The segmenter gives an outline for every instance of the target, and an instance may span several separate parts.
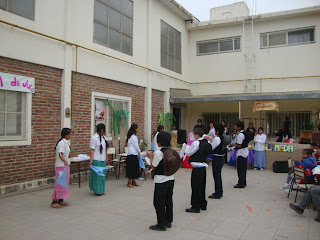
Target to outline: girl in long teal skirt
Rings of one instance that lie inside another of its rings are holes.
[[[105,126],[102,122],[96,126],[96,134],[91,138],[90,143],[90,150],[91,148],[90,157],[90,165],[101,167],[105,167],[108,163],[107,152],[108,144],[104,136],[105,134]],[[105,195],[105,176],[100,176],[97,174],[91,169],[90,168],[89,185],[90,190],[94,192],[95,194],[100,196]],[[105,169],[104,171],[103,170],[104,174],[106,173]]]

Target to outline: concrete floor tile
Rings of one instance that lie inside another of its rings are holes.
[[[233,238],[240,238],[243,233],[247,230],[248,226],[248,224],[243,224],[228,222],[222,222],[213,233],[219,235],[225,236]]]
[[[183,229],[176,234],[169,238],[171,240],[195,240],[193,239],[202,240],[204,239],[210,234],[196,231],[194,231],[187,229]]]

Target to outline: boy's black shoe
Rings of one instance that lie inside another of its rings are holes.
[[[200,210],[207,210],[207,207],[205,206],[200,208],[202,209]]]
[[[166,226],[164,226],[162,227],[156,224],[157,225],[150,226],[149,229],[151,230],[162,231],[166,231]]]
[[[290,205],[289,205],[291,209],[295,210],[298,214],[303,214],[304,213],[304,209],[301,208],[297,205],[293,205],[295,204],[290,203]]]
[[[171,228],[172,227],[172,223],[168,222],[167,221],[166,226],[167,228]]]
[[[246,186],[242,186],[238,184],[233,187],[235,188],[244,188]]]
[[[315,218],[315,221],[320,222],[320,216],[319,216]]]
[[[190,208],[189,208],[185,210],[186,212],[193,213],[200,213],[200,209]]]
[[[222,196],[215,193],[213,193],[213,194],[209,196],[209,198],[214,199],[221,199]]]

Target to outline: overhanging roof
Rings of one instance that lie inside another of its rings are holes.
[[[163,4],[167,6],[175,13],[179,16],[183,18],[185,20],[195,20],[196,22],[200,22],[197,18],[184,8],[184,7],[174,0],[160,0]]]
[[[181,103],[204,102],[218,102],[241,101],[245,101],[268,100],[277,100],[310,99],[320,99],[320,92],[314,91],[316,92],[300,92],[276,93],[254,94],[243,94],[209,95],[203,96],[181,97],[171,97],[170,99],[170,103]]]

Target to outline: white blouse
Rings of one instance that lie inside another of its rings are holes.
[[[154,152],[160,150],[160,148],[157,143],[157,137],[159,133],[158,131],[155,136],[153,141],[154,145]]]
[[[128,140],[128,155],[136,155],[136,156],[140,154],[141,151],[138,143],[138,138],[134,133]]]
[[[64,137],[58,144],[56,148],[56,158],[55,167],[61,167],[65,166],[63,161],[61,159],[59,155],[61,153],[62,153],[64,158],[68,161],[68,165],[70,165],[69,155],[70,151],[70,147],[68,142]]]
[[[90,149],[94,149],[93,160],[102,161],[106,161],[106,144],[104,136],[101,136],[101,143],[100,141],[100,137],[97,133],[91,138],[90,143]],[[102,153],[100,153],[100,147],[102,144]]]
[[[265,151],[265,145],[267,136],[263,133],[261,134],[257,134],[254,138],[254,142],[255,144],[254,149],[257,151]]]

